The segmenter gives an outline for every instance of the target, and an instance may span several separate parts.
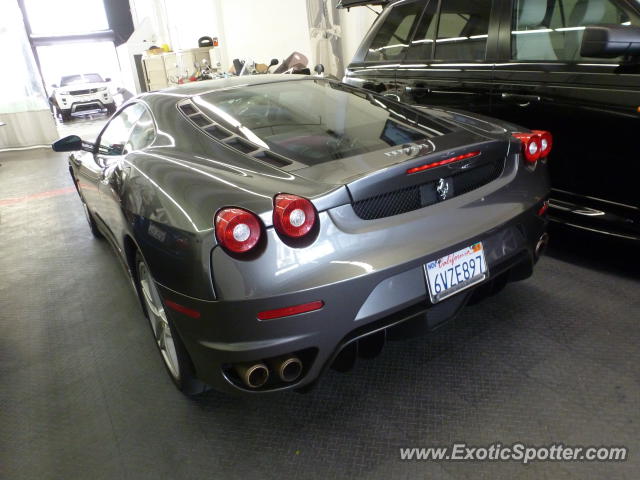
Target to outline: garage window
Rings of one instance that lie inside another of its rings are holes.
[[[409,45],[410,36],[424,6],[424,2],[417,1],[407,2],[391,8],[389,13],[383,22],[370,45],[364,61],[400,60]]]
[[[83,33],[97,31],[107,31],[109,27],[103,0],[23,0],[32,34],[37,35],[68,35],[76,33]]]
[[[537,0],[517,0],[513,16],[512,43],[512,58],[518,60],[563,61],[575,62],[585,60],[594,61],[580,56],[580,48],[585,27],[590,25],[607,24],[638,24],[637,19],[632,19],[622,10],[610,0],[556,0],[548,2]]]

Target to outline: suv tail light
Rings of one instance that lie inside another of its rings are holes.
[[[278,233],[287,237],[297,239],[303,237],[309,233],[315,225],[317,218],[316,210],[312,203],[306,199],[295,195],[287,194],[278,194],[274,200],[274,206],[273,221],[275,229]]]
[[[550,132],[538,130],[535,130],[532,132],[540,136],[541,141],[540,143],[541,149],[540,158],[542,159],[547,157],[551,151],[553,144],[553,138]]]
[[[261,235],[261,226],[259,220],[252,212],[238,208],[224,208],[217,212],[215,219],[215,232],[217,240],[222,246],[232,252],[239,253],[244,253],[253,249],[259,242]]]

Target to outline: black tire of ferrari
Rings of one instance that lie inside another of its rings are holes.
[[[178,361],[179,379],[177,379],[172,375],[164,361],[162,362],[169,376],[178,389],[184,394],[188,396],[195,396],[207,391],[210,387],[195,376],[195,369],[191,359],[170,317],[167,315],[167,319],[175,347]],[[142,291],[139,279],[137,273],[135,273],[135,284],[140,304],[148,324],[149,322],[148,313],[142,297]],[[136,256],[134,272],[138,272],[138,267],[139,263],[144,261],[140,253],[136,251]],[[149,327],[153,337],[153,330]],[[159,348],[157,352],[161,353]]]
[[[93,215],[89,210],[81,196],[81,201],[83,204],[83,208],[85,208],[86,215],[88,224],[89,224],[90,230],[93,236],[97,239],[103,239],[104,237],[102,233],[99,229]]]

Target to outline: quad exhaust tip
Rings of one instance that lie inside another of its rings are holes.
[[[547,246],[549,241],[549,237],[548,233],[544,233],[539,239],[535,247],[535,255],[536,259],[539,259],[546,249]]]
[[[238,364],[234,365],[234,369],[244,385],[252,389],[257,389],[265,385],[269,379],[271,371],[283,382],[290,383],[295,381],[301,376],[303,368],[301,360],[296,355],[285,355],[267,360],[266,364],[262,362]]]
[[[235,370],[244,384],[248,387],[255,389],[262,387],[269,380],[269,370],[265,364],[260,362],[261,363],[239,364],[235,365]]]
[[[302,363],[298,357],[293,355],[288,355],[273,359],[268,362],[281,381],[289,383],[298,379],[302,373]]]

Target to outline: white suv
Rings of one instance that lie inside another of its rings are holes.
[[[115,102],[109,89],[110,78],[104,79],[98,74],[92,73],[88,74],[63,76],[59,86],[53,85],[54,90],[49,99],[51,104],[54,115],[60,114],[62,122],[70,120],[72,114],[81,112],[92,113],[106,109],[109,115],[113,114],[116,110]]]

